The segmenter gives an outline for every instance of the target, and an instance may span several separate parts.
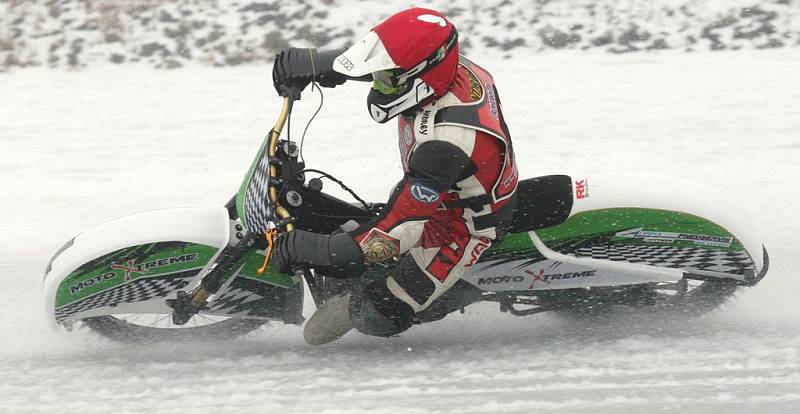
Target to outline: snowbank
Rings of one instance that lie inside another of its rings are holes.
[[[15,67],[44,66],[60,68],[80,68],[105,63],[140,63],[159,68],[176,68],[193,61],[203,65],[225,66],[270,60],[276,51],[289,46],[344,47],[392,12],[406,7],[407,1],[339,0],[296,0],[144,0],[133,2],[122,0],[49,0],[41,1],[7,0],[0,3],[0,71]],[[425,0],[418,4],[442,10],[459,28],[464,53],[479,51],[501,58],[550,50],[576,49],[583,50],[594,49],[617,53],[663,49],[698,50],[745,49],[796,46],[800,45],[800,0],[561,0],[513,1],[507,0]]]

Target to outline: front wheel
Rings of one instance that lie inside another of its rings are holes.
[[[268,322],[264,319],[253,319],[231,318],[201,314],[196,315],[185,325],[173,325],[170,314],[121,314],[117,315],[106,315],[82,319],[83,324],[100,335],[119,342],[151,342],[197,340],[216,340],[231,339],[252,332]]]

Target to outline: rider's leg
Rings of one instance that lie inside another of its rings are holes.
[[[431,234],[423,234],[420,245],[411,249],[408,254],[402,257],[389,278],[360,283],[351,293],[329,299],[306,323],[304,335],[309,344],[322,344],[338,339],[354,327],[365,334],[376,336],[390,336],[398,334],[410,328],[417,318],[417,313],[423,311],[459,280],[462,276],[492,244],[492,238],[470,234],[465,221],[452,219],[442,230],[430,225]]]
[[[368,335],[386,337],[396,335],[410,328],[414,321],[415,315],[414,309],[406,303],[396,297],[387,287],[387,278],[367,282],[356,287],[351,295],[350,304],[350,320],[357,330]],[[411,255],[406,255],[399,262],[395,270],[394,274],[407,273],[416,273],[420,279],[424,276]]]
[[[362,333],[373,336],[387,337],[399,334],[410,328],[416,319],[414,309],[408,304],[397,298],[387,287],[387,278],[383,277],[379,279],[365,280],[357,284],[348,295],[342,295],[331,298],[307,321],[304,331],[304,338],[309,344],[318,345],[338,339],[354,327]],[[411,254],[403,256],[393,270],[393,276],[398,279],[408,281],[418,281],[421,289],[427,287],[427,277],[417,264]]]
[[[376,336],[390,336],[398,334],[410,328],[416,318],[416,313],[426,309],[430,304],[458,281],[461,277],[477,260],[482,252],[491,247],[491,239],[467,237],[457,238],[451,245],[434,248],[415,248],[402,258],[394,273],[388,279],[373,281],[357,290],[351,295],[350,310],[350,319],[355,328],[365,334]]]

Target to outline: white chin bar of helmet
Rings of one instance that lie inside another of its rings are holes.
[[[434,90],[424,81],[420,78],[415,78],[412,86],[404,93],[396,96],[397,98],[384,104],[371,103],[369,108],[371,117],[377,122],[383,123],[391,119],[406,110],[413,107],[434,94]]]
[[[333,70],[346,76],[355,78],[371,74],[375,72],[400,68],[391,58],[378,36],[373,30],[369,33],[337,57],[333,64]],[[416,78],[413,85],[395,99],[384,105],[370,105],[370,114],[376,122],[385,122],[402,112],[416,105],[423,100],[433,95],[435,91],[420,78]]]

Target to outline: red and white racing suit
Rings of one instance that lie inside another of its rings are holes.
[[[392,295],[409,305],[416,312],[423,310],[458,280],[500,236],[498,226],[510,219],[518,178],[510,137],[503,118],[496,89],[489,73],[462,57],[453,87],[446,95],[425,106],[412,117],[399,116],[399,146],[405,177],[395,188],[381,215],[374,221],[350,232],[361,247],[367,262],[383,261],[408,252],[419,270],[394,272],[385,282]]]

